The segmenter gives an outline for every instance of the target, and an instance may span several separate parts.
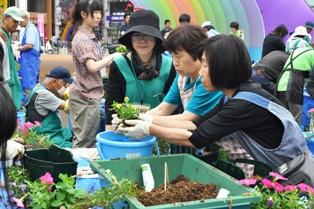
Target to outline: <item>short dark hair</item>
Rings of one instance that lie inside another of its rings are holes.
[[[215,30],[214,26],[210,25],[202,27],[205,28],[209,31],[212,29],[214,29]]]
[[[179,20],[180,23],[185,22],[190,23],[190,15],[189,15],[185,13],[184,13],[180,15]]]
[[[286,36],[288,34],[288,30],[286,26],[283,24],[281,24],[277,26],[272,32],[274,34],[282,38]]]
[[[177,27],[173,30],[171,32],[168,36],[164,43],[166,50],[171,53],[176,52],[183,49],[184,50],[191,56],[195,62],[197,59],[198,49],[198,45],[200,42],[208,37],[204,31],[200,26],[193,24],[185,24]]]
[[[125,13],[124,15],[124,19],[125,21],[126,17],[132,15],[129,13]]]
[[[199,44],[198,59],[202,60],[201,59],[204,52],[205,54],[207,63],[210,76],[211,82],[214,87],[219,90],[224,89],[230,89],[239,87],[243,83],[247,81],[251,78],[252,70],[250,57],[245,45],[242,39],[236,36],[232,35],[220,34],[204,40]]]
[[[237,22],[231,22],[230,24],[230,28],[235,28],[237,31],[239,28],[239,23]]]
[[[164,21],[164,25],[165,24],[169,22],[171,21],[168,19]]]

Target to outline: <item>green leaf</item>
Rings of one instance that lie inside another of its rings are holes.
[[[60,207],[63,203],[63,202],[57,199],[57,200],[52,201],[50,205],[53,207]]]
[[[58,192],[56,196],[57,200],[58,200],[62,201],[63,200],[66,198],[66,194],[64,193],[59,192],[59,194]]]

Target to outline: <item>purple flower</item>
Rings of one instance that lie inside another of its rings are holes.
[[[270,196],[268,200],[268,207],[272,207],[274,204],[272,197]]]
[[[23,201],[14,197],[12,199],[15,201],[17,206],[24,208],[24,206]]]
[[[288,179],[284,177],[279,174],[274,172],[270,172],[269,175],[273,177],[275,177],[276,180],[275,181],[278,179],[281,180],[288,180]]]
[[[249,179],[245,179],[239,180],[239,184],[240,183],[243,185],[253,185],[257,182],[256,181],[255,179],[247,178]]]

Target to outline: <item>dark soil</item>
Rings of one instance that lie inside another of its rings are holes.
[[[171,204],[182,203],[190,201],[199,201],[203,202],[205,199],[209,199],[216,198],[217,194],[218,194],[216,184],[206,184],[195,182],[191,182],[186,176],[180,175],[174,180],[167,184],[167,191],[164,190],[164,184],[162,184],[157,188],[154,189],[150,192],[144,192],[140,188],[138,192],[142,194],[141,196],[136,198],[145,206],[150,206],[166,204]]]

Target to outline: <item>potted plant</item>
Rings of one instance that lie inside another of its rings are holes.
[[[20,198],[15,198],[14,200],[17,206],[24,208],[25,206],[30,207],[34,209],[60,209],[58,208],[67,209],[87,209],[94,206],[99,206],[105,208],[109,208],[116,202],[123,198],[127,195],[136,195],[136,190],[135,185],[125,179],[119,182],[112,183],[111,187],[106,188],[96,191],[92,194],[88,193],[85,189],[75,189],[75,176],[69,176],[65,174],[60,174],[59,177],[62,181],[57,183],[55,183],[53,178],[50,173],[46,173],[46,174],[33,182],[28,180],[26,180],[29,190]],[[31,201],[29,203],[25,203],[25,200],[29,197]]]
[[[314,189],[308,185],[301,183],[297,185],[292,185],[282,186],[279,181],[284,181],[288,180],[288,179],[274,172],[270,172],[269,174],[272,178],[271,179],[265,178],[261,180],[261,186],[256,186],[256,180],[251,178],[239,180],[240,183],[246,186],[254,186],[253,191],[256,189],[261,195],[262,201],[254,203],[253,202],[252,209],[271,208],[289,209],[314,208],[314,201],[313,203],[314,198],[313,193],[314,195]],[[243,195],[249,196],[253,196],[252,192]]]
[[[124,126],[128,126],[128,125],[124,123],[125,120],[134,119],[137,117],[135,116],[139,114],[139,113],[136,108],[136,107],[129,103],[129,98],[127,97],[125,97],[123,102],[121,103],[119,103],[115,101],[113,102],[112,107],[110,110],[113,110],[116,114],[117,112],[118,117],[123,120],[124,125]]]
[[[15,138],[21,138],[24,140],[25,144],[24,146],[26,150],[41,148],[49,148],[53,143],[51,139],[50,141],[50,136],[45,134],[41,134],[36,131],[35,130],[36,127],[41,127],[41,123],[37,121],[33,122],[35,123],[27,122],[23,125],[19,125],[20,121],[17,121],[18,123],[17,129],[14,135]]]

